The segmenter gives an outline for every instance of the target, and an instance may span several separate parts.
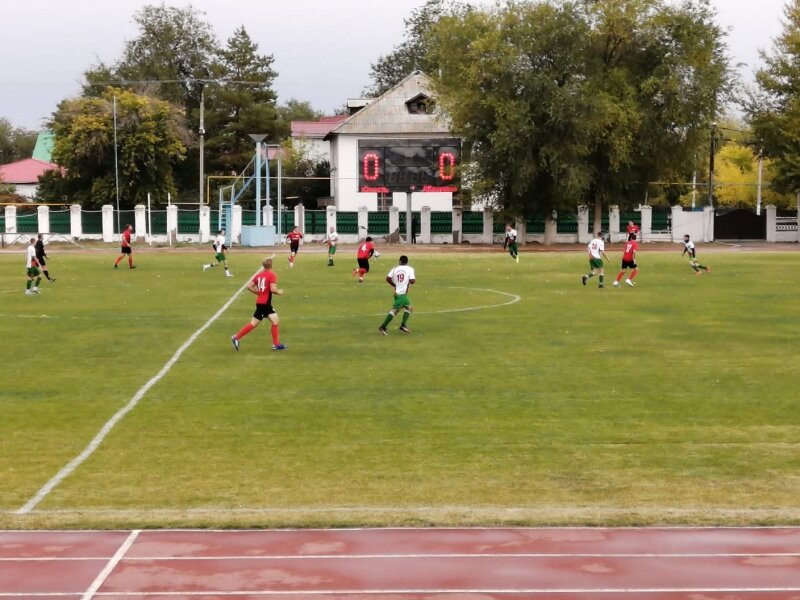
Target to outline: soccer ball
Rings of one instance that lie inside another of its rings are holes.
[[[374,251],[373,256],[376,259],[380,257],[380,253],[378,251]]]

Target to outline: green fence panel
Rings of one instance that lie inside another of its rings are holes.
[[[420,231],[420,212],[412,212],[412,222],[414,226],[414,235],[419,235]],[[404,211],[399,213],[399,226],[401,234],[405,235],[406,231],[406,220],[407,213]]]
[[[34,233],[38,232],[38,213],[33,213],[21,214],[17,213],[17,233]]]
[[[660,212],[653,211],[652,216],[652,220],[651,231],[669,231],[671,228],[671,212],[659,211]]]
[[[448,211],[431,211],[431,234],[452,234],[452,212]]]
[[[256,215],[257,211],[253,210],[242,210],[242,226],[256,226]]]
[[[59,211],[50,211],[50,230],[52,233],[65,234],[71,234],[71,216],[69,210],[63,210]]]
[[[151,213],[151,221],[152,229],[150,233],[154,235],[166,235],[167,231],[167,210],[153,210]]]
[[[200,226],[200,214],[198,210],[178,210],[178,234],[199,234]]]
[[[543,234],[545,231],[545,218],[542,216],[534,216],[526,219],[526,232],[530,234]]]
[[[82,232],[86,234],[102,234],[102,215],[101,211],[82,211],[81,216],[82,228]]]
[[[387,235],[389,232],[389,211],[379,211],[377,212],[368,212],[368,218],[367,233],[370,235]]]
[[[113,229],[114,233],[119,233],[118,224],[119,222],[119,227],[123,229],[129,224],[135,228],[135,210],[120,210],[119,213],[119,218],[118,220],[114,214],[113,225]]]
[[[483,234],[484,212],[479,212],[465,211],[462,215],[462,233],[467,234]]]
[[[601,230],[605,232],[609,232],[609,218],[607,213],[604,213],[601,220]],[[589,223],[588,227],[590,233],[594,231],[594,216],[593,209],[590,209],[589,214]]]
[[[319,234],[323,234],[327,233],[326,228],[326,211],[315,211],[307,210],[305,213],[305,231],[307,235]]]
[[[641,213],[631,212],[633,213],[620,213],[620,227],[621,231],[625,232],[629,221],[631,221],[641,229]]]
[[[5,220],[4,211],[0,211],[0,232],[5,232]]]
[[[571,214],[559,214],[557,221],[557,233],[578,233],[578,222],[577,215]]]
[[[337,232],[340,234],[358,234],[358,212],[353,212],[341,211],[337,213]]]

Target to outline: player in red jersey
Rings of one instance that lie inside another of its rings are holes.
[[[121,236],[121,252],[114,264],[114,268],[117,269],[119,264],[123,258],[127,255],[130,270],[136,268],[133,263],[132,252],[131,239],[132,225],[128,224],[124,229]]]
[[[299,246],[300,242],[303,238],[303,234],[299,231],[299,227],[295,226],[289,234],[287,234],[287,239],[290,244],[290,253],[288,258],[289,262],[289,267],[292,268],[294,264],[294,260],[296,255],[299,250]]]
[[[277,288],[277,277],[272,268],[272,259],[267,258],[262,263],[263,270],[256,274],[248,284],[247,289],[257,296],[256,303],[256,308],[251,321],[231,338],[231,342],[235,350],[239,351],[239,340],[259,325],[265,317],[271,322],[271,332],[273,344],[273,350],[285,350],[286,348],[279,340],[279,318],[271,303],[273,294],[282,295],[284,290]]]
[[[638,236],[640,231],[639,226],[634,223],[633,221],[629,221],[627,226],[626,231],[628,235],[628,240],[636,239]],[[630,236],[634,236],[633,238]]]
[[[353,269],[352,275],[354,276],[358,275],[358,282],[363,283],[365,275],[369,272],[369,259],[373,257],[373,256],[377,258],[379,254],[375,249],[375,247],[371,237],[366,237],[365,241],[358,244],[357,255],[358,268]]]
[[[631,275],[624,282],[630,286],[635,286],[633,280],[636,276],[638,272],[638,266],[636,262],[636,254],[638,249],[638,245],[635,233],[629,233],[629,240],[625,243],[622,260],[621,269],[613,283],[614,287],[619,287],[621,279],[628,269],[632,269]]]

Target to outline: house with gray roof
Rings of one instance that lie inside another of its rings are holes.
[[[332,195],[339,210],[354,211],[364,206],[370,211],[387,210],[394,205],[404,212],[411,202],[411,209],[416,211],[426,206],[435,211],[449,211],[460,188],[461,141],[451,133],[447,119],[437,110],[430,79],[422,72],[414,72],[392,88],[341,122],[324,137],[330,142]]]

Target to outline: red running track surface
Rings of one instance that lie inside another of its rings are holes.
[[[562,600],[600,600],[618,598],[629,600],[800,600],[800,528],[713,529],[691,528],[650,529],[521,528],[517,529],[395,529],[244,531],[172,531],[0,532],[0,599],[30,600],[46,598],[152,600],[273,600],[281,597],[297,600],[339,600],[357,598],[365,600],[509,600],[555,598]]]

